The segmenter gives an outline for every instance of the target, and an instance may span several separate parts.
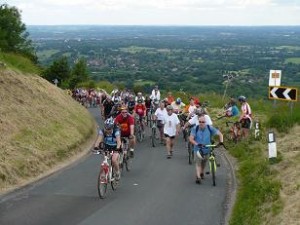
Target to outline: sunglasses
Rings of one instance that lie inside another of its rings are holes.
[[[125,114],[127,113],[127,111],[123,111],[120,113]]]
[[[205,121],[199,121],[199,123],[205,123]]]

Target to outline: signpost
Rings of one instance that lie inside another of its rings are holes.
[[[277,149],[276,145],[275,136],[274,132],[269,132],[268,135],[268,143],[269,155],[269,159],[276,158],[277,158]]]
[[[281,70],[270,70],[269,82],[269,86],[280,86],[281,84]]]
[[[269,99],[281,100],[292,101],[297,101],[298,92],[297,88],[291,87],[273,86],[269,86]]]

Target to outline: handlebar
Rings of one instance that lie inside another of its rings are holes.
[[[222,146],[226,149],[227,149],[225,145],[223,145],[225,144],[221,142],[217,144],[214,144],[205,145],[201,144],[198,144],[198,146],[200,149],[203,148],[207,147],[207,148],[211,147],[212,148],[217,148],[221,146]]]

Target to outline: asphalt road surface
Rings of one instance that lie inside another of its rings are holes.
[[[151,147],[149,134],[148,130],[145,140],[137,145],[131,171],[125,172],[116,191],[112,191],[109,185],[107,197],[103,200],[98,198],[96,183],[100,161],[100,155],[91,155],[60,171],[51,176],[18,191],[0,197],[0,225],[7,225],[90,225],[98,224],[103,225],[213,225],[224,224],[224,218],[228,188],[231,178],[231,173],[229,165],[223,157],[218,157],[221,165],[217,172],[217,185],[213,188],[211,177],[207,174],[201,185],[195,183],[194,165],[189,165],[183,137],[177,137],[173,159],[166,159],[165,146]],[[97,109],[89,109],[99,124],[100,120]]]

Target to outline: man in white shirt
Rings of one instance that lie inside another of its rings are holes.
[[[158,90],[158,86],[156,85],[152,91],[151,95],[150,96],[150,100],[151,98],[154,102],[154,100],[160,101],[160,91]]]
[[[167,108],[167,114],[164,118],[164,134],[166,139],[167,157],[169,159],[171,158],[173,154],[174,140],[176,136],[178,136],[180,128],[180,122],[176,114],[174,113],[173,112],[173,107],[170,105],[168,105]]]
[[[156,109],[155,113],[154,114],[154,118],[157,122],[157,127],[159,130],[160,134],[161,144],[163,144],[164,138],[164,117],[168,116],[167,115],[167,111],[165,107],[165,105],[163,101],[160,102],[160,107]]]

